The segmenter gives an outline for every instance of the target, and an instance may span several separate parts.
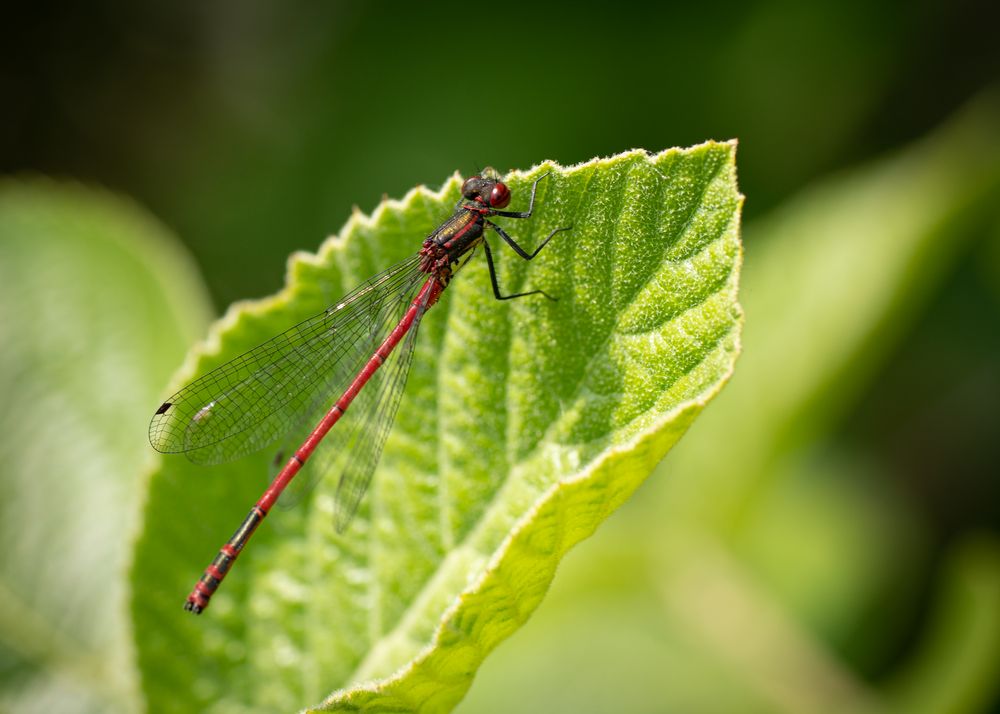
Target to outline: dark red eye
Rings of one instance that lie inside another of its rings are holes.
[[[498,182],[493,186],[490,197],[490,206],[496,208],[504,208],[509,204],[511,196],[508,188],[504,183]]]

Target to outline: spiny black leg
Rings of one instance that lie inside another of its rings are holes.
[[[499,226],[486,219],[485,223],[499,234],[513,249],[522,258],[529,261],[536,257],[539,253],[557,232],[570,230],[572,226],[557,228],[552,231],[540,244],[533,253],[528,253],[510,236]]]
[[[522,212],[518,212],[495,210],[490,211],[491,215],[495,215],[505,217],[522,219],[531,217],[533,209],[533,207],[537,185],[542,179],[548,176],[550,172],[547,172],[533,182],[528,211]]]
[[[496,300],[505,300],[517,298],[535,294],[540,294],[552,301],[557,300],[541,290],[536,290],[508,295],[501,295],[498,283],[496,271],[491,251],[488,242],[484,239],[482,243],[485,253],[489,270],[492,287]]]

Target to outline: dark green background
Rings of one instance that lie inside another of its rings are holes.
[[[384,193],[397,197],[416,183],[438,184],[448,174],[487,165],[526,168],[546,158],[569,164],[635,147],[653,150],[737,136],[747,219],[762,213],[816,177],[905,143],[929,130],[1000,73],[995,30],[1000,13],[991,2],[796,2],[475,4],[363,2],[43,3],[9,11],[2,33],[4,111],[0,113],[0,170],[37,170],[98,182],[138,198],[180,235],[199,259],[219,308],[235,299],[267,293],[281,285],[279,265],[293,248],[310,248],[340,227],[354,204],[369,211]]]

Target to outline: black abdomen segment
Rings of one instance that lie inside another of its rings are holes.
[[[267,514],[256,504],[250,511],[240,526],[207,567],[189,595],[183,609],[199,614],[207,607],[212,596],[249,539]]]

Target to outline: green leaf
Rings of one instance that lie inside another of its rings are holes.
[[[484,261],[471,261],[423,322],[407,393],[363,509],[343,537],[332,529],[332,477],[324,480],[306,507],[271,514],[201,619],[185,614],[180,607],[196,576],[262,489],[271,453],[209,470],[175,457],[162,460],[151,481],[144,525],[133,568],[133,612],[144,690],[153,711],[289,710],[323,699],[322,710],[447,711],[462,698],[485,655],[526,620],[545,594],[560,558],[629,497],[730,375],[738,350],[741,313],[736,301],[741,251],[733,143],[712,143],[651,156],[639,150],[565,169],[549,164],[509,178],[515,210],[525,205],[532,179],[552,171],[539,185],[536,212],[530,221],[501,221],[524,246],[534,246],[554,227],[570,225],[529,266],[498,245],[500,281],[507,291],[542,287],[559,298],[494,302]],[[233,307],[177,383],[203,373],[328,305],[353,285],[408,255],[451,210],[461,184],[456,176],[437,194],[421,188],[379,207],[371,220],[357,214],[316,256],[298,255],[290,262],[289,287],[273,299]]]
[[[41,179],[0,181],[0,456],[3,496],[0,503],[0,664],[0,711],[106,712],[135,710],[138,691],[130,661],[123,572],[140,493],[135,475],[151,462],[142,427],[150,403],[190,343],[208,322],[207,298],[190,265],[163,227],[135,205],[105,192]]]

